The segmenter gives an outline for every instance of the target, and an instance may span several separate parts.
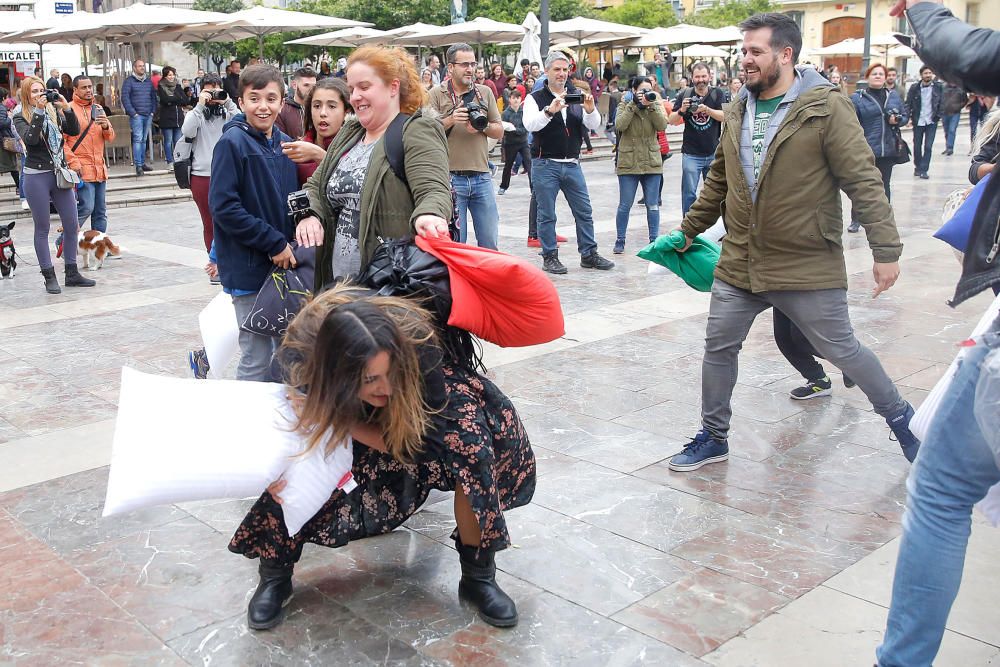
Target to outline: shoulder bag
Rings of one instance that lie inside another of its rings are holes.
[[[65,158],[65,154],[61,151],[58,159],[53,153],[46,138],[46,147],[52,160],[56,184],[59,189],[73,189],[81,182],[81,178],[76,172],[69,168]]]

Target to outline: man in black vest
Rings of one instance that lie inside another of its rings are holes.
[[[528,96],[524,103],[523,122],[526,129],[534,134],[532,149],[532,184],[538,210],[538,231],[542,246],[545,272],[564,275],[568,271],[558,258],[555,205],[558,192],[563,192],[574,216],[582,267],[603,270],[614,268],[614,263],[598,255],[589,192],[578,160],[584,131],[600,129],[601,118],[591,94],[567,85],[570,69],[569,58],[562,52],[552,51],[546,59],[547,85]],[[566,95],[582,95],[582,103],[566,103]]]

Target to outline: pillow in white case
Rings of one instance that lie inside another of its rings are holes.
[[[287,388],[281,384],[219,380],[182,379],[142,373],[133,369],[123,368],[118,414],[114,436],[111,466],[103,517],[152,506],[198,500],[255,497],[285,472],[288,484],[282,493],[283,507],[291,536],[316,513],[339,485],[348,493],[354,481],[349,477],[354,453],[350,443],[334,448],[328,456],[322,455],[326,447],[318,447],[306,457],[295,456],[304,450],[304,438],[291,430],[291,408],[286,397]]]

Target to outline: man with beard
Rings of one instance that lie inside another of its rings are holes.
[[[682,215],[686,215],[696,198],[699,180],[707,177],[718,145],[723,117],[724,94],[719,89],[710,86],[711,74],[709,66],[704,61],[692,65],[691,71],[694,87],[684,87],[672,104],[673,111],[667,120],[674,124],[684,123],[682,150]]]
[[[316,72],[310,68],[300,68],[294,72],[291,81],[291,91],[284,101],[282,108],[275,124],[282,132],[296,140],[300,139],[304,133],[304,127],[305,115],[308,111],[304,107],[312,89],[315,85],[317,80]]]
[[[490,88],[473,80],[477,77],[477,63],[473,49],[467,44],[456,44],[449,48],[446,55],[450,79],[430,91],[429,104],[439,115],[447,137],[452,187],[455,191],[460,224],[460,240],[466,243],[468,232],[468,213],[472,215],[477,243],[481,247],[497,250],[499,215],[493,190],[491,170],[488,159],[488,138],[499,139],[504,133],[497,102]],[[478,129],[472,122],[483,122]]]
[[[929,178],[928,171],[938,123],[942,115],[943,84],[935,79],[935,73],[929,66],[925,65],[920,68],[920,81],[908,90],[906,101],[913,129],[913,144],[914,175],[925,180]]]
[[[882,181],[850,100],[812,68],[794,67],[803,43],[796,21],[781,13],[764,13],[743,21],[743,64],[747,74],[746,85],[726,110],[720,147],[702,191],[681,225],[689,247],[691,240],[714,225],[723,209],[727,234],[713,284],[702,369],[702,429],[669,463],[670,470],[689,471],[728,459],[732,393],[737,381],[738,354],[756,316],[772,306],[792,320],[818,352],[855,381],[890,427],[908,460],[913,461],[920,444],[908,428],[914,409],[904,400],[874,354],[858,342],[851,326],[846,298],[848,282],[842,245],[843,223],[840,189],[848,195],[865,230],[874,259],[874,297],[893,286],[898,277],[902,247]]]

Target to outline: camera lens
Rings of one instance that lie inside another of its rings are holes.
[[[645,91],[643,94],[644,99],[649,102],[652,102],[656,100],[656,93],[652,91]]]

